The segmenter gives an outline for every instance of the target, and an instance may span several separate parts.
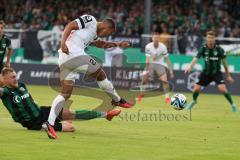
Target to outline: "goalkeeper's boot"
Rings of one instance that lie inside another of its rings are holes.
[[[237,106],[235,104],[231,104],[232,110],[232,111],[236,113],[237,112],[238,112]]]
[[[195,101],[190,102],[192,103],[187,104],[186,108],[187,110],[191,110],[196,103],[197,105],[197,102]]]
[[[42,125],[42,127],[45,131],[50,139],[58,139],[58,137],[53,127],[54,126],[51,126],[48,122],[44,122]]]

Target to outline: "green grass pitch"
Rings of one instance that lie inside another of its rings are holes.
[[[223,96],[219,95],[214,95],[200,94],[197,106],[192,111],[190,121],[190,113],[185,110],[181,111],[175,111],[169,106],[165,104],[163,96],[143,99],[142,103],[138,104],[133,109],[123,109],[121,116],[109,122],[104,119],[100,119],[89,121],[78,121],[73,123],[77,130],[75,133],[59,133],[60,140],[57,141],[49,140],[44,132],[40,131],[29,131],[23,128],[18,124],[13,122],[2,103],[0,109],[0,160],[47,160],[51,159],[62,160],[95,160],[99,159],[110,160],[197,160],[240,160],[240,118],[239,114],[232,113],[229,105]],[[36,101],[41,105],[49,105],[57,94],[47,86],[29,86],[29,89]],[[95,106],[101,102],[101,100],[86,97],[76,96],[72,96],[74,108],[90,108]],[[177,116],[182,116],[179,120],[163,119],[145,119],[143,115],[149,115],[152,113],[158,113],[160,110],[162,114]],[[239,96],[234,96],[235,103],[240,107]],[[185,94],[190,101],[191,94]],[[126,111],[128,114],[128,119],[126,119]],[[141,117],[137,117],[139,112]]]

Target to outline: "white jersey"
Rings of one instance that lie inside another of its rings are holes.
[[[153,42],[150,43],[145,46],[145,52],[147,57],[148,55],[150,59],[149,63],[160,64],[166,66],[165,61],[164,63],[164,58],[168,57],[168,52],[166,47],[163,43],[159,42],[159,44],[157,48],[155,48]]]
[[[61,48],[59,51],[59,64],[63,63],[67,60],[68,60],[77,56],[83,55],[87,54],[84,51],[86,47],[95,40],[97,39],[97,22],[95,18],[93,16],[89,15],[84,15],[74,20],[77,22],[79,29],[77,30],[72,31],[67,40],[66,39],[66,44],[68,48],[69,52],[69,55],[62,53]]]
[[[95,18],[93,16],[89,15],[84,15],[74,20],[77,22],[79,29],[79,30],[72,31],[66,42],[66,44],[68,48],[70,53],[75,54],[82,54],[78,52],[80,52],[86,48],[92,41],[97,38],[97,22]]]

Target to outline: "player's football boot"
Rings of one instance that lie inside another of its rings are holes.
[[[132,104],[128,102],[125,102],[127,101],[122,98],[120,100],[121,101],[115,102],[117,101],[112,100],[112,105],[114,106],[118,106],[124,108],[129,108],[133,107],[134,104]]]
[[[170,104],[171,103],[171,99],[168,97],[169,98],[165,98],[165,102],[166,104]]]
[[[144,96],[144,94],[139,94],[137,98],[136,97],[137,102],[141,102],[141,101]]]
[[[109,121],[111,121],[114,117],[119,115],[121,112],[121,110],[117,109],[113,109],[115,110],[111,110],[107,112],[106,119]]]
[[[234,104],[232,104],[231,106],[232,108],[233,113],[234,112],[238,112],[237,106]]]
[[[51,126],[48,122],[44,122],[42,125],[42,127],[46,132],[49,138],[52,139],[58,139],[58,137],[53,127],[54,126]]]
[[[191,110],[196,103],[197,105],[197,102],[195,101],[190,102],[192,103],[187,104],[186,108],[187,110]]]

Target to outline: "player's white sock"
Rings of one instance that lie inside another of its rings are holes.
[[[102,81],[97,81],[99,87],[105,91],[113,100],[117,102],[120,101],[121,98],[120,97],[114,88],[111,82],[106,78],[107,79],[105,79]]]
[[[146,86],[147,85],[144,84],[140,85],[140,91],[141,93],[145,91],[146,90]]]
[[[54,100],[52,104],[51,110],[48,118],[48,122],[53,126],[57,117],[62,109],[64,105],[65,99],[62,95],[58,95]]]
[[[165,93],[165,98],[169,98],[169,93]]]

